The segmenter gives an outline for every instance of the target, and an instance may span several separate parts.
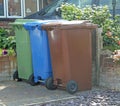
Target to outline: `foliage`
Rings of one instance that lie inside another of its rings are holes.
[[[112,30],[114,35],[119,35],[120,38],[120,16],[118,15],[116,15],[115,18],[115,20],[113,20]]]
[[[6,55],[7,52],[7,55],[11,55],[15,53],[14,50],[16,47],[16,43],[15,36],[10,36],[10,30],[2,28],[0,28],[0,55]]]
[[[109,47],[107,48],[112,47],[113,52],[114,51],[113,48],[116,49],[120,49],[120,16],[116,16],[114,20],[112,18],[111,20],[111,15],[109,11],[109,8],[106,6],[87,6],[83,8],[80,8],[72,4],[65,4],[63,3],[60,8],[61,12],[62,18],[68,20],[91,20],[91,22],[98,25],[98,27],[102,27],[103,31],[102,33],[103,39],[103,44],[105,48],[107,47]]]
[[[7,31],[2,28],[0,28],[0,48],[4,48],[4,44],[5,44],[8,33]]]
[[[93,24],[94,23],[99,25],[99,27],[102,27],[104,25],[104,21],[105,21],[110,18],[111,15],[107,6],[102,6],[104,7],[100,6],[92,6],[94,7],[88,6],[86,7],[81,9],[81,8],[78,7],[73,4],[71,4],[65,3],[67,4],[62,4],[60,8],[61,12],[62,18],[68,20],[91,20]]]
[[[109,19],[111,15],[107,6],[102,6],[104,7],[98,6],[97,7],[95,6],[91,9],[93,9],[91,19],[93,23],[98,24],[99,27],[103,27],[105,25],[104,21],[105,22]]]
[[[78,8],[80,7],[77,7],[73,4],[69,4],[67,3],[64,5],[65,4],[61,5],[62,17],[62,18],[70,21],[71,20],[76,20],[81,19],[82,13],[82,11]]]
[[[120,49],[120,23],[119,19],[120,19],[118,15],[117,17],[116,15],[115,20],[110,20],[112,19],[107,20],[104,26],[103,27],[103,35],[102,33],[103,36],[104,46],[114,46],[115,49],[113,50]]]

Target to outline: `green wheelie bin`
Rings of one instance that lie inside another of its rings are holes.
[[[15,32],[16,38],[16,45],[17,61],[17,70],[15,71],[13,75],[13,79],[18,81],[22,79],[28,81],[31,85],[35,85],[34,80],[33,72],[32,63],[31,53],[30,40],[28,31],[25,30],[23,26],[26,22],[34,22],[39,20],[27,19],[15,19],[17,20],[13,23],[10,24],[13,26]]]

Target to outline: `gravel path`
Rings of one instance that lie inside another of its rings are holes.
[[[79,92],[74,95],[75,96],[76,96],[75,98],[66,100],[61,100],[52,102],[42,103],[44,104],[31,105],[34,106],[120,106],[120,91],[117,91],[105,89],[96,89],[95,87],[95,89],[88,91]]]

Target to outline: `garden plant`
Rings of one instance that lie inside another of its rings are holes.
[[[9,55],[7,56],[15,55],[16,42],[15,38],[16,37],[12,35],[11,37],[10,32],[12,30],[8,29],[0,28],[0,56]]]

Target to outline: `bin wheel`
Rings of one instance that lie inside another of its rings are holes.
[[[76,93],[78,89],[78,85],[75,81],[71,80],[67,83],[66,88],[67,92],[71,94],[72,94]]]
[[[13,80],[17,81],[21,81],[21,80],[18,75],[18,71],[16,70],[13,75]]]
[[[28,81],[30,85],[34,86],[38,84],[34,82],[34,76],[35,75],[31,74]]]
[[[54,78],[50,77],[45,81],[45,85],[47,89],[52,90],[58,89],[57,88],[57,86],[55,85],[53,85],[53,79]]]

